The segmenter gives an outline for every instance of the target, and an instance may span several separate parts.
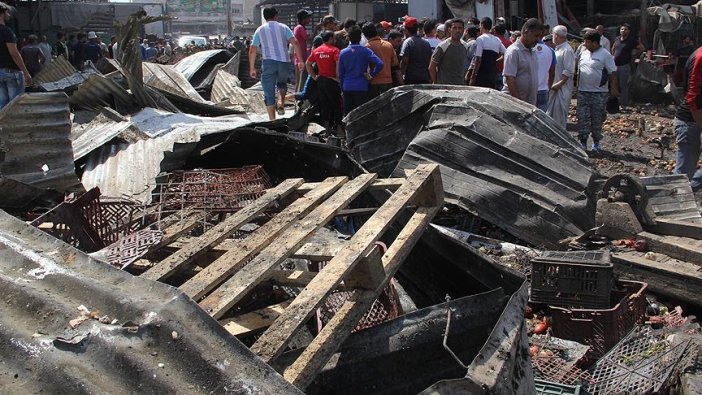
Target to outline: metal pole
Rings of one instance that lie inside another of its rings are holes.
[[[232,5],[231,0],[226,0],[225,5],[226,3],[226,8],[227,28],[227,39],[231,38],[232,36],[232,26],[231,13],[231,9]]]

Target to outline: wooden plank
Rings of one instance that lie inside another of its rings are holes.
[[[648,232],[642,232],[637,235],[637,239],[641,239],[646,240],[650,251],[659,252],[667,255],[673,258],[693,263],[702,262],[702,241],[694,239],[672,236],[661,236]]]
[[[394,190],[400,187],[405,180],[404,178],[387,178],[383,179],[378,179],[371,184],[368,188],[379,189],[385,189]],[[319,183],[309,182],[311,183],[305,183],[298,188],[298,192],[306,192],[315,188]]]
[[[410,253],[432,219],[441,209],[440,205],[435,207],[422,207],[413,215],[382,258],[383,268],[387,275],[386,279],[374,290],[356,291],[327,324],[313,341],[284,373],[284,378],[294,385],[303,390],[308,386],[331,357],[344,342],[358,322],[369,309],[386,286],[390,278],[395,275],[400,266]]]
[[[265,328],[271,325],[274,321],[284,310],[290,303],[289,300],[274,305],[268,306],[264,308],[220,321],[220,324],[230,333],[235,336],[248,334],[254,331]]]
[[[654,233],[673,236],[693,238],[698,240],[702,239],[702,224],[674,220],[670,219],[656,218],[656,225],[646,226],[646,229]]]
[[[277,285],[295,287],[304,287],[316,276],[317,272],[313,272],[296,270],[275,270],[270,274],[269,281]]]
[[[276,268],[281,262],[290,256],[303,245],[306,239],[332,219],[340,209],[344,208],[367,188],[370,183],[375,179],[376,174],[367,174],[358,177],[342,186],[337,192],[291,228],[284,232],[257,256],[231,278],[201,302],[200,305],[203,309],[216,318],[220,317],[258,284],[266,279],[266,275]]]
[[[702,273],[699,265],[670,258],[660,253],[656,253],[656,260],[650,260],[643,257],[643,253],[630,252],[612,254],[612,261],[614,265],[615,275],[626,279],[646,282],[650,291],[676,300],[680,300],[698,306],[702,306],[702,300],[700,296],[702,292]]]
[[[344,244],[340,242],[338,243],[323,244],[315,243],[306,243],[297,251],[291,256],[292,258],[305,259],[313,261],[328,261],[339,251]],[[210,251],[212,252],[222,254],[226,253],[230,250],[242,247],[239,241],[231,239],[226,239]],[[186,244],[192,241],[194,238],[186,238],[184,241],[183,238],[171,243],[166,247],[177,249],[181,248]]]
[[[370,254],[359,262],[344,280],[344,285],[350,288],[368,290],[374,290],[383,282],[386,277],[386,273],[383,267],[382,260],[382,254],[378,246],[377,248],[372,249]]]
[[[443,189],[438,165],[420,165],[407,179],[404,183],[385,203],[357,232],[338,254],[331,260],[295,299],[288,308],[258,340],[251,348],[253,352],[269,363],[283,351],[291,338],[305,323],[341,280],[346,277],[356,264],[375,247],[375,243],[387,230],[407,205],[420,202],[439,205],[443,199]]]
[[[205,212],[196,212],[186,209],[187,211],[183,213],[174,213],[164,219],[163,221],[174,222],[164,228],[163,231],[163,236],[160,242],[149,248],[152,252],[162,247],[171,243],[183,235],[188,233],[200,224],[205,218]]]
[[[250,221],[261,213],[271,204],[293,192],[297,187],[303,183],[303,179],[288,179],[272,189],[267,190],[265,194],[249,205],[235,213],[177,252],[160,262],[140,276],[155,281],[166,279],[183,267],[231,235],[243,225]]]
[[[182,291],[197,301],[228,278],[232,274],[240,269],[243,265],[267,246],[283,232],[315,208],[318,204],[340,188],[348,181],[348,177],[330,177],[320,184],[314,189],[292,203],[277,215],[244,239],[235,241],[235,246],[180,287]]]

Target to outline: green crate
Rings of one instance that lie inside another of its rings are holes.
[[[535,393],[538,395],[581,395],[581,388],[579,385],[573,386],[550,382],[543,380],[535,379]]]

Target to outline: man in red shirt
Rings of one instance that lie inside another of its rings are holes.
[[[307,71],[312,78],[317,81],[319,101],[320,105],[320,112],[324,127],[328,130],[337,130],[337,135],[341,135],[342,130],[341,125],[342,114],[341,107],[341,92],[337,76],[337,65],[339,58],[340,50],[334,46],[335,43],[334,32],[330,31],[324,31],[321,35],[323,44],[313,50],[306,62],[306,67]],[[318,71],[317,74],[313,68],[313,63],[316,63]]]

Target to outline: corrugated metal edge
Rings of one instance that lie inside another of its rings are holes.
[[[15,98],[0,111],[0,139],[6,151],[4,159],[0,164],[0,173],[4,176],[39,188],[52,188],[62,192],[72,190],[79,185],[75,172],[72,147],[70,139],[71,125],[67,94],[61,92],[53,93],[25,93]]]
[[[0,380],[4,392],[14,393],[220,393],[288,394],[301,393],[256,356],[178,289],[167,285],[143,279],[94,260],[82,252],[0,210],[0,283],[3,289],[3,313],[0,317],[0,355],[7,356],[0,365]],[[83,315],[79,309],[81,305],[99,317],[110,316],[102,321],[92,318],[75,320]]]
[[[205,103],[205,100],[201,97],[184,76],[184,75],[173,66],[169,65],[162,65],[154,63],[142,63],[144,74],[144,83],[154,88],[164,91],[201,103]]]
[[[121,197],[126,197],[146,203],[151,202],[151,192],[155,186],[156,176],[163,171],[169,171],[177,169],[184,165],[185,160],[195,147],[200,138],[196,125],[189,126],[157,138],[139,141],[131,144],[125,143],[104,145],[88,155],[82,179],[83,186],[88,190],[98,186],[104,196]]]
[[[43,70],[32,79],[34,85],[39,85],[60,80],[73,75],[79,71],[63,56],[59,56],[51,61]]]
[[[208,50],[198,52],[187,57],[181,60],[173,66],[189,81],[197,72],[209,59],[226,50],[220,49]]]
[[[124,121],[116,122],[98,114],[98,118],[92,121],[81,130],[79,135],[73,138],[72,144],[74,152],[74,160],[77,161],[87,155],[94,150],[133,127],[133,123],[129,121]],[[135,135],[139,130],[134,128]]]
[[[91,75],[86,82],[81,85],[70,97],[70,104],[74,107],[99,112],[103,108],[112,106],[111,100],[113,97],[117,107],[123,106],[130,109],[136,109],[140,108],[132,95],[118,84],[114,81],[101,75]]]

